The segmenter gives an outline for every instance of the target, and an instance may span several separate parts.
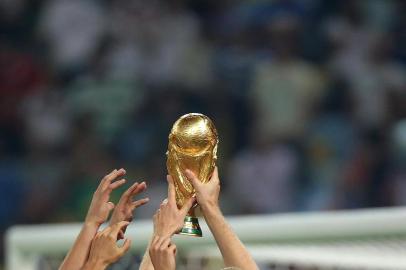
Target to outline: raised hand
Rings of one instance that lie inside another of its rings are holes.
[[[176,270],[176,245],[172,243],[170,237],[155,236],[151,244],[149,249],[149,253],[153,266],[155,270]]]
[[[122,221],[126,221],[131,222],[133,218],[134,210],[140,206],[146,204],[149,200],[149,198],[144,198],[139,200],[133,201],[134,196],[139,194],[146,190],[147,187],[145,182],[140,183],[140,184],[136,182],[124,192],[119,201],[114,209],[113,213],[110,220],[110,225],[113,225],[117,223]],[[123,239],[126,228],[126,225],[120,232],[117,239]]]
[[[181,209],[178,209],[176,202],[175,193],[175,186],[172,177],[168,175],[167,177],[168,185],[168,198],[163,201],[160,206],[153,218],[154,226],[154,234],[163,237],[169,237],[182,228],[184,222],[184,218],[195,201],[195,199],[193,198],[188,199]]]
[[[122,221],[106,228],[102,231],[97,233],[93,240],[90,251],[88,260],[83,269],[93,269],[91,270],[100,269],[104,269],[110,264],[115,262],[125,254],[129,249],[131,244],[131,240],[126,239],[124,243],[121,247],[117,245],[117,238],[119,233],[123,227],[128,226],[129,222],[125,221]]]
[[[125,183],[125,179],[114,181],[118,178],[126,174],[124,168],[119,170],[114,170],[103,178],[100,183],[93,196],[85,221],[79,234],[76,239],[74,244],[66,256],[59,269],[62,270],[77,270],[81,269],[87,260],[92,240],[96,234],[100,225],[106,221],[110,212],[114,207],[113,203],[109,201],[110,195],[112,191]]]
[[[110,173],[103,178],[100,183],[94,194],[84,223],[89,223],[97,225],[104,223],[107,219],[111,210],[114,208],[114,204],[109,201],[110,195],[113,190],[123,185],[126,181],[125,179],[121,179],[116,182],[117,178],[124,176],[126,172],[124,169],[115,169]]]
[[[196,199],[201,208],[203,212],[209,208],[219,208],[218,202],[220,190],[220,182],[218,174],[218,170],[216,166],[212,175],[210,181],[206,183],[202,183],[192,171],[187,169],[185,172],[186,175],[193,186],[196,192]]]
[[[224,261],[226,267],[237,267],[238,269],[253,270],[257,270],[258,268],[255,262],[243,244],[226,221],[219,207],[218,201],[220,190],[220,181],[218,175],[218,171],[216,166],[210,181],[207,183],[201,183],[194,173],[190,170],[186,170],[186,175],[196,191],[196,198],[201,208],[206,220],[207,224],[213,235],[223,257]]]

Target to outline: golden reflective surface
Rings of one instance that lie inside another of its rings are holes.
[[[212,121],[206,115],[195,113],[189,113],[181,117],[175,122],[169,135],[169,139],[167,155],[167,168],[168,172],[172,177],[174,181],[176,192],[176,199],[178,207],[182,207],[185,201],[194,195],[195,191],[184,174],[185,169],[189,169],[193,171],[204,184],[209,180],[214,169],[217,158],[217,153],[218,137],[216,129]]]

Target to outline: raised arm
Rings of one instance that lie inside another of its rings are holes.
[[[176,246],[172,243],[170,239],[173,234],[181,229],[183,225],[185,216],[195,201],[195,198],[190,198],[181,209],[177,208],[175,196],[175,187],[172,178],[168,174],[167,178],[168,184],[168,198],[163,201],[153,218],[154,230],[152,237],[141,263],[140,270],[174,270],[176,267],[175,259],[176,251]]]
[[[150,255],[149,254],[149,250],[151,246],[152,241],[154,236],[152,236],[152,238],[149,242],[148,244],[145,252],[141,262],[140,265],[139,270],[154,270],[154,267],[151,261]]]
[[[121,247],[116,244],[120,232],[130,223],[126,221],[122,221],[106,228],[102,231],[96,234],[92,242],[91,248],[90,252],[89,257],[82,270],[102,270],[106,269],[109,265],[115,262],[125,254],[129,249],[131,244],[131,240],[125,239],[124,243]]]
[[[125,179],[114,181],[126,173],[124,169],[119,170],[114,170],[103,178],[100,183],[94,194],[84,223],[81,230],[72,247],[59,268],[61,270],[78,270],[82,268],[86,261],[88,256],[91,243],[98,230],[99,226],[107,220],[110,212],[114,207],[113,203],[108,201],[112,191],[125,183]]]
[[[190,170],[186,170],[186,175],[196,191],[196,198],[201,208],[207,223],[216,241],[222,255],[226,267],[237,267],[244,270],[257,270],[258,268],[255,262],[245,247],[234,232],[225,219],[220,209],[218,201],[220,189],[220,181],[218,175],[217,167],[216,166],[210,181],[206,184],[201,183],[194,173]]]
[[[172,243],[170,237],[164,237],[155,235],[150,245],[149,252],[152,263],[155,270],[176,270],[176,245]]]

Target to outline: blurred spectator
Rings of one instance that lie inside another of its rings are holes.
[[[292,139],[299,138],[303,133],[312,115],[313,108],[323,93],[323,79],[318,69],[314,66],[299,57],[297,49],[297,32],[299,31],[300,23],[299,18],[293,14],[282,17],[277,17],[272,19],[269,25],[269,29],[271,38],[272,59],[259,64],[254,78],[252,90],[253,105],[256,111],[256,128],[259,133],[270,138],[285,138]]]
[[[362,7],[362,1],[348,1],[340,3],[338,13],[328,18],[323,22],[327,36],[332,48],[332,53],[330,61],[330,65],[334,72],[345,77],[351,76],[352,72],[358,68],[366,58],[372,44],[373,35],[377,30],[372,28],[367,22],[365,18],[365,11]]]
[[[208,57],[209,52],[205,41],[200,38],[200,28],[199,23],[191,12],[184,8],[181,1],[172,1],[168,3],[160,1],[117,1],[113,6],[112,36],[125,48],[130,48],[134,61],[138,61],[136,69],[140,78],[151,84],[179,83],[191,86],[206,84],[210,77],[210,70],[208,70]],[[119,57],[118,51],[116,56]],[[126,27],[129,25],[133,27]]]
[[[60,90],[56,89],[42,89],[44,90],[31,96],[21,104],[21,112],[24,118],[25,132],[29,144],[34,145],[40,149],[52,148],[57,149],[63,146],[66,146],[67,142],[70,138],[71,130],[71,116],[65,98]],[[52,86],[49,87],[57,87],[56,85]]]
[[[370,46],[372,46],[366,61],[358,71],[354,72],[349,80],[351,82],[354,93],[354,98],[357,107],[356,114],[359,121],[367,127],[382,127],[385,122],[389,120],[389,96],[401,97],[403,91],[406,90],[406,70],[400,64],[395,62],[392,58],[393,40],[392,36],[383,34],[375,38]]]
[[[46,2],[42,11],[41,18],[39,24],[39,33],[48,43],[53,62],[58,71],[74,72],[86,65],[92,56],[106,30],[106,21],[105,23],[106,14],[102,6],[95,1],[67,0],[55,0]]]
[[[303,196],[303,209],[312,210],[318,210],[327,209],[333,206],[335,192],[337,185],[344,176],[343,171],[349,160],[354,154],[354,149],[359,142],[358,130],[356,129],[354,121],[351,117],[352,110],[353,110],[349,93],[348,85],[341,80],[337,79],[331,83],[331,84],[325,97],[319,106],[317,115],[310,125],[304,140],[306,154],[305,167],[306,165],[307,182],[301,185],[304,191]]]
[[[357,145],[354,153],[344,169],[344,174],[338,185],[336,192],[336,202],[335,208],[351,208],[376,207],[384,205],[391,205],[386,184],[388,177],[388,150],[385,144],[384,135],[380,130],[371,130],[363,134],[362,142]]]
[[[112,138],[124,129],[129,124],[131,114],[142,103],[144,95],[144,90],[138,81],[132,78],[118,78],[108,73],[109,69],[106,60],[106,55],[109,48],[103,45],[92,59],[88,72],[74,80],[67,90],[67,95],[66,99],[69,104],[72,115],[76,118],[81,118],[84,116],[91,116],[95,124],[94,127],[98,135],[106,143],[111,143]]]
[[[398,92],[405,89],[405,83],[404,68],[395,62],[392,57],[393,53],[393,36],[379,32],[365,21],[361,1],[351,1],[349,5],[343,4],[343,13],[338,17],[328,23],[330,39],[335,48],[330,65],[333,71],[343,77],[349,82],[355,104],[356,109],[355,113],[360,125],[362,125],[366,128],[378,128],[387,120],[388,114],[388,97],[391,92]]]
[[[294,200],[292,196],[295,192],[295,178],[297,171],[297,153],[287,145],[277,145],[269,146],[253,143],[252,147],[242,152],[233,159],[230,164],[228,177],[230,181],[228,188],[234,207],[245,213],[269,213],[291,211],[294,209]]]
[[[364,59],[358,63],[348,63],[351,68],[343,67],[346,71],[345,77],[350,84],[356,107],[355,113],[359,123],[367,128],[381,127],[383,123],[388,120],[388,99],[390,94],[398,96],[406,87],[405,71],[404,68],[392,60],[391,56],[392,48],[392,37],[390,36],[381,34],[372,39],[369,44],[370,47]]]

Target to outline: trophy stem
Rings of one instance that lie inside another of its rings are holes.
[[[202,237],[202,231],[199,224],[198,219],[195,215],[194,211],[194,207],[192,207],[189,211],[184,220],[184,223],[183,227],[179,233],[178,231],[178,234],[183,235],[185,235],[197,237]]]

